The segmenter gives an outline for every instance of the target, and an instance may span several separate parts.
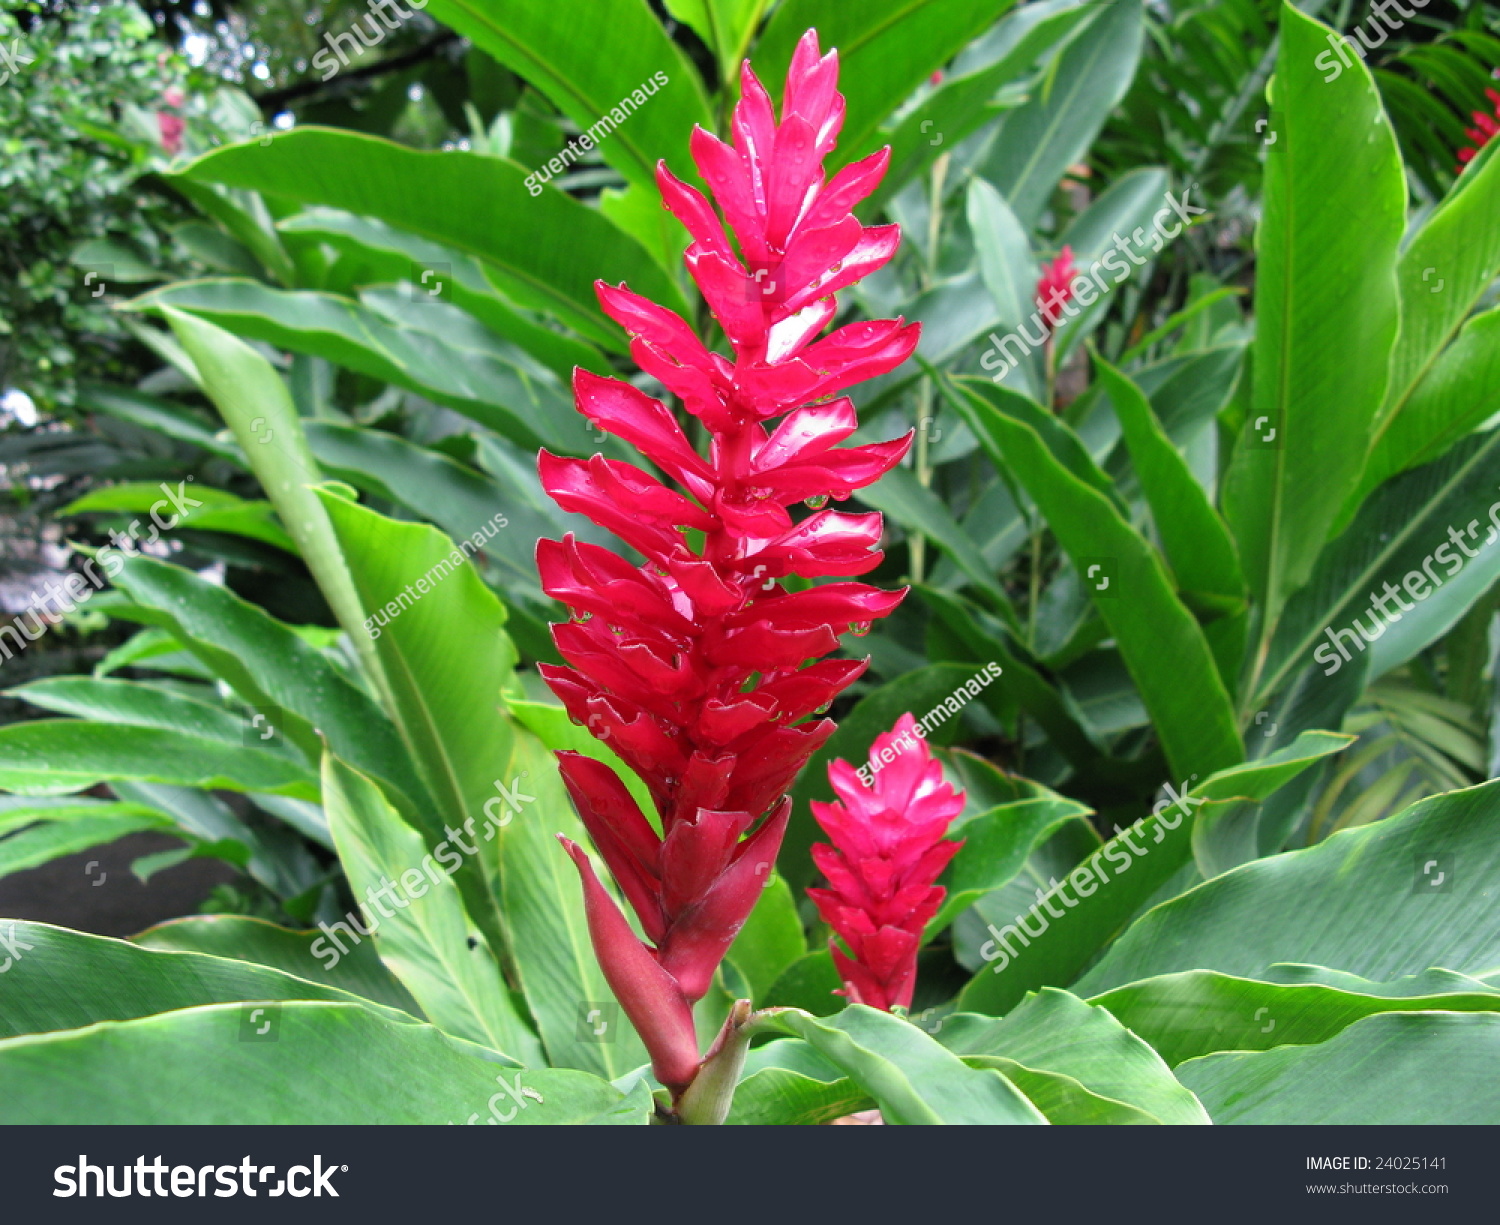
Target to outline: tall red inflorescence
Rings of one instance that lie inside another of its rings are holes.
[[[857,770],[842,759],[829,764],[829,778],[838,801],[812,803],[812,812],[832,844],[816,844],[811,852],[829,887],[807,890],[833,933],[829,946],[844,986],[843,992],[850,1000],[884,1010],[911,1006],[923,929],[940,908],[947,891],[934,883],[963,843],[944,840],[950,823],[964,808],[965,795],[944,781],[941,763],[934,759],[911,714],[903,714],[892,731],[876,738],[870,754],[871,785],[862,781]]]
[[[836,313],[835,294],[888,262],[900,242],[897,226],[863,227],[850,212],[881,180],[890,154],[885,149],[826,178],[821,164],[834,148],[844,112],[835,53],[820,57],[815,31],[806,33],[792,59],[779,124],[769,97],[746,63],[729,144],[695,129],[691,152],[722,213],[661,165],[656,176],[666,206],[691,233],[685,264],[729,341],[732,357],[710,350],[680,316],[620,286],[596,285],[602,308],[630,334],[634,361],[679,399],[709,437],[706,456],[694,447],[668,406],[626,382],[575,371],[575,404],[593,423],[637,447],[676,487],[618,459],[540,456],[541,483],[562,508],[586,515],[642,555],[643,565],[572,537],[538,544],[543,589],[572,609],[572,621],[552,627],[555,643],[570,667],[541,665],[543,676],[574,718],[603,740],[644,780],[657,813],[659,833],[611,768],[582,754],[559,753],[561,771],[586,828],[650,942],[639,941],[575,844],[565,843],[581,874],[591,936],[607,980],[648,1047],[658,1079],[679,1095],[700,1066],[691,1012],[767,882],[788,819],[790,783],[835,726],[820,715],[868,661],[818,660],[892,610],[904,595],[842,580],[789,592],[781,580],[854,577],[879,565],[882,516],[829,509],[900,462],[912,439],[839,448],[857,429],[855,406],[838,392],[898,367],[916,347],[920,327],[898,319],[853,323],[816,339]],[[795,520],[787,510],[800,502],[813,512]]]

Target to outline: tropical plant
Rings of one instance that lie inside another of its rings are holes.
[[[149,827],[178,830],[192,852],[239,857],[307,931],[231,916],[184,918],[125,943],[15,920],[0,1001],[0,1110],[16,1121],[824,1122],[875,1106],[887,1122],[1497,1122],[1481,1084],[1500,1047],[1500,982],[1489,900],[1500,877],[1491,632],[1500,555],[1494,431],[1500,173],[1491,141],[1430,209],[1410,210],[1401,141],[1363,62],[1324,80],[1329,28],[1287,4],[1280,12],[1254,250],[1225,227],[1199,241],[1218,200],[1099,136],[1132,87],[1148,23],[1141,3],[1034,3],[671,5],[716,66],[702,75],[644,3],[608,0],[609,40],[580,40],[572,5],[430,2],[429,11],[528,82],[575,134],[546,164],[517,162],[516,126],[497,122],[482,149],[421,152],[366,135],[304,127],[206,153],[169,177],[245,253],[245,275],[166,284],[131,304],[195,397],[118,392],[113,406],[225,460],[263,499],[197,491],[214,531],[276,547],[307,569],[338,629],[292,624],[179,564],[130,555],[95,605],[145,628],[114,662],[170,679],[69,678],[33,695],[66,718],[0,727],[0,871]],[[887,518],[875,583],[912,586],[903,604],[745,566],[770,545],[839,522],[821,500],[847,492]],[[754,651],[689,661],[727,685],[712,712],[670,706],[688,664],[663,653],[678,619],[761,636]],[[718,764],[746,784],[731,803],[697,778],[689,813],[674,755],[733,712],[738,735],[798,745]],[[864,377],[853,447],[783,469],[762,510],[739,500],[739,445],[813,447],[850,437],[854,409],[811,401]],[[952,858],[887,895],[857,840],[899,807],[911,824],[906,855]],[[839,332],[833,305],[809,307],[803,364],[775,341],[803,280],[830,293],[869,271]],[[859,212],[901,226],[907,241],[887,266],[831,265],[892,235],[844,216],[882,143],[890,169]],[[829,199],[827,247],[783,277],[787,221]],[[687,234],[654,206],[659,159],[685,174],[693,152],[739,248],[692,184],[659,180]],[[841,383],[842,338],[894,347]],[[733,874],[780,838],[776,871],[747,891]],[[641,920],[643,944],[597,875],[592,846]],[[804,39],[839,49],[843,107]],[[866,664],[823,663],[837,621]],[[760,80],[794,82],[774,100],[732,71],[747,50]],[[923,324],[911,363],[887,323],[897,315]],[[763,699],[775,685],[801,687],[781,726]],[[685,494],[631,469],[628,441]],[[232,1028],[246,1041],[228,1066],[218,1042]],[[816,813],[844,857],[818,850]],[[556,840],[571,841],[588,904]],[[896,784],[921,766],[922,802]],[[687,296],[682,252],[709,309]],[[269,1012],[277,1046],[252,1040]]]

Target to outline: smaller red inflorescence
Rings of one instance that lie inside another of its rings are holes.
[[[1035,287],[1035,304],[1041,313],[1049,331],[1055,330],[1064,317],[1063,307],[1073,296],[1071,283],[1076,274],[1071,247],[1064,245],[1058,257],[1046,266]]]
[[[840,759],[829,764],[829,779],[839,801],[811,803],[813,815],[833,844],[816,844],[811,852],[829,887],[808,890],[821,915],[836,933],[829,945],[849,1000],[884,1010],[910,1007],[924,928],[940,908],[947,891],[935,882],[963,842],[944,840],[950,824],[964,806],[965,795],[943,780],[943,772],[909,712],[873,744],[869,761],[876,770],[872,786],[865,786],[852,765]],[[886,748],[896,755],[888,764],[879,765]]]

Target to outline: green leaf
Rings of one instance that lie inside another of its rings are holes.
[[[752,34],[770,0],[666,0],[666,8],[672,15],[692,28],[716,57],[722,83],[737,83],[739,65],[744,56]]]
[[[324,760],[323,781],[329,821],[353,895],[362,901],[365,928],[374,928],[381,959],[418,1001],[426,1015],[446,1032],[509,1054],[531,1067],[541,1063],[541,1049],[510,997],[491,948],[472,925],[452,876],[468,844],[440,844],[435,858],[417,832],[403,822],[372,782],[330,754]],[[346,923],[343,935],[328,935],[324,952],[313,946],[315,956],[330,956],[333,945],[361,939]]]
[[[1034,308],[1033,301],[1037,279],[1037,266],[1025,229],[1000,193],[983,178],[971,179],[967,192],[966,215],[978,255],[981,273],[986,288],[994,302],[1002,329],[1014,329],[1025,321]]]
[[[82,790],[113,779],[133,779],[194,787],[269,793],[316,801],[319,795],[316,776],[305,766],[285,756],[184,732],[136,726],[68,720],[39,720],[0,727],[0,787],[27,795],[58,795]]]
[[[1364,466],[1361,450],[1350,441],[1366,437],[1387,391],[1387,361],[1397,333],[1396,256],[1404,225],[1405,186],[1396,141],[1364,64],[1357,63],[1330,82],[1313,63],[1331,35],[1327,28],[1284,3],[1272,111],[1276,142],[1266,159],[1264,216],[1258,236],[1252,405],[1225,478],[1223,501],[1249,581],[1263,609],[1263,640],[1269,638],[1288,596],[1306,581],[1325,539]]]
[[[500,710],[501,694],[515,664],[515,650],[504,633],[505,609],[479,578],[464,551],[431,526],[390,520],[325,488],[317,490],[351,568],[364,615],[362,626],[350,633],[373,641],[392,688],[396,721],[439,808],[432,816],[432,828],[477,819],[494,794],[494,768],[511,756],[511,728]]]
[[[749,1050],[726,1123],[733,1125],[756,1125],[821,1124],[874,1106],[874,1099],[804,1041],[794,1038],[777,1038]]]
[[[1257,1053],[1215,1054],[1179,1066],[1178,1077],[1199,1096],[1216,1123],[1387,1125],[1500,1123],[1500,1100],[1492,1093],[1474,1091],[1491,1082],[1500,1051],[1500,1015],[1395,1014],[1366,1017],[1322,1045],[1284,1047]]]
[[[952,835],[965,840],[943,881],[949,893],[938,913],[927,926],[924,943],[942,931],[958,914],[984,895],[1015,879],[1035,851],[1068,823],[1082,821],[1086,826],[1090,808],[1064,797],[1024,799],[993,808],[953,828]]]
[[[694,125],[713,127],[701,80],[689,60],[667,34],[644,0],[505,0],[432,0],[427,14],[455,30],[537,88],[582,129],[588,130],[620,108],[624,114],[611,121],[618,126],[600,133],[595,142],[602,156],[630,180],[653,187],[657,161],[665,158],[680,175],[688,165],[688,137]],[[579,37],[583,28],[594,23],[609,39]]]
[[[406,809],[423,804],[427,797],[393,724],[377,704],[296,631],[218,584],[211,583],[182,568],[137,555],[127,560],[115,580],[135,602],[238,694],[242,701],[266,717],[258,722],[246,714],[241,729],[272,725],[314,762],[321,758],[323,740],[349,763],[393,785],[393,799]]]
[[[782,877],[771,875],[758,902],[728,951],[726,959],[750,985],[753,1003],[760,1004],[767,1000],[769,991],[783,973],[807,953],[807,942],[790,887]]]
[[[1210,1122],[1201,1105],[1174,1077],[1157,1052],[1103,1008],[1091,1006],[1068,992],[1049,987],[1029,996],[1002,1020],[962,1012],[944,1019],[936,1035],[940,1043],[957,1054],[999,1056],[1034,1071],[1061,1074],[1075,1080],[1090,1093],[1110,1101],[1124,1103],[1148,1115],[1148,1120],[1169,1124],[1205,1124]]]
[[[246,279],[214,278],[167,286],[134,301],[140,311],[171,307],[208,320],[243,337],[263,341],[281,349],[313,355],[381,381],[396,384],[458,411],[528,448],[542,446],[571,453],[583,450],[589,444],[582,421],[549,371],[543,380],[507,361],[476,325],[466,337],[450,328],[442,338],[414,327],[393,322],[366,306],[332,294],[274,289]],[[418,303],[409,308],[414,311],[443,309]]]
[[[139,682],[78,676],[55,676],[7,691],[6,696],[16,697],[47,710],[84,719],[183,732],[236,745],[246,744],[250,726],[241,714],[214,703],[172,689]],[[282,745],[273,739],[250,747],[281,752]]]
[[[1231,767],[1191,786],[1183,779],[1180,802],[1160,801],[1152,814],[1119,833],[1067,875],[1074,897],[1070,906],[1066,892],[1058,892],[1063,909],[1048,901],[1029,911],[1038,930],[1022,929],[1022,917],[997,929],[1004,942],[991,941],[992,953],[983,957],[991,962],[978,972],[958,998],[961,1009],[997,1015],[1008,1011],[1032,989],[1070,984],[1143,905],[1189,861],[1192,851],[1192,821],[1183,819],[1203,802],[1238,797],[1259,800],[1269,796],[1319,759],[1345,746],[1348,738],[1330,733],[1308,732],[1287,747],[1258,760]]]
[[[193,446],[241,467],[245,466],[245,458],[238,445],[232,438],[215,430],[205,419],[181,405],[152,397],[132,388],[109,385],[85,384],[79,387],[77,402],[80,408],[102,413],[141,428]]]
[[[828,948],[824,947],[814,952],[806,953],[784,970],[765,994],[766,1005],[799,1008],[814,1015],[831,1015],[844,1006],[845,999],[835,994],[841,987],[841,981]]]
[[[1342,832],[1307,850],[1283,854],[1244,865],[1150,911],[1135,923],[1077,985],[1081,993],[1094,995],[1139,979],[1196,968],[1252,978],[1276,961],[1317,964],[1380,982],[1437,966],[1481,978],[1500,963],[1500,931],[1479,917],[1489,913],[1500,868],[1500,844],[1495,828],[1500,781],[1477,787],[1432,797],[1374,825]]]
[[[165,815],[136,804],[76,801],[54,807],[15,802],[13,797],[5,797],[6,807],[0,810],[0,877],[27,870],[59,858],[113,842],[127,835],[144,830],[172,832],[172,823]],[[6,834],[7,828],[19,831]]]
[[[255,1040],[246,1004],[220,1004],[0,1043],[0,1123],[241,1124],[498,1123],[502,1124],[645,1123],[650,1115],[649,1097],[629,1099],[600,1079],[569,1070],[522,1071],[457,1042],[430,1025],[395,1023],[361,1005],[297,1001],[282,1003],[274,1012],[276,1041]],[[501,1075],[516,1092],[496,1091]]]
[[[220,914],[177,918],[151,927],[131,938],[131,942],[144,948],[162,951],[204,954],[268,967],[316,983],[324,983],[348,993],[421,1017],[419,1006],[399,981],[383,966],[372,942],[351,945],[347,953],[335,959],[325,943],[325,959],[312,953],[310,946],[323,938],[319,931],[293,931],[254,917]]]
[[[1090,13],[1088,5],[1079,5],[1049,14],[1042,5],[1028,4],[1011,11],[990,33],[968,47],[953,66],[953,74],[906,115],[888,136],[892,151],[889,171],[866,206],[867,210],[883,202],[984,125],[1002,113],[1005,108],[999,93],[1052,51]]]
[[[1260,688],[1262,701],[1304,668],[1314,667],[1324,677],[1339,672],[1351,658],[1368,651],[1370,679],[1406,661],[1448,630],[1500,576],[1500,548],[1492,547],[1499,531],[1494,474],[1500,451],[1500,431],[1492,431],[1461,443],[1438,461],[1403,474],[1376,492],[1362,507],[1348,529],[1325,548],[1307,585],[1290,600],[1270,646]]]
[[[183,170],[190,178],[248,186],[307,204],[335,207],[370,217],[479,259],[516,304],[550,313],[595,341],[617,348],[620,334],[598,307],[593,281],[628,282],[635,291],[686,315],[689,309],[676,286],[643,248],[596,211],[555,190],[532,197],[523,183],[527,169],[503,159],[463,151],[421,152],[362,134],[315,128],[300,128],[259,143],[231,146],[209,153]],[[587,40],[576,40],[576,25],[567,22],[568,37],[582,50],[593,51]],[[674,131],[674,139],[685,140],[690,125]],[[643,77],[669,60],[655,61]],[[494,224],[497,216],[509,218],[507,225]]]
[[[194,1006],[244,1000],[315,1000],[356,1003],[355,997],[335,986],[246,961],[189,952],[156,951],[119,940],[21,920],[0,920],[11,955],[0,960],[7,963],[6,991],[0,997],[0,1039],[47,1031],[76,1029],[106,1021],[121,1021]],[[372,1004],[384,1016],[403,1021],[401,1014]]]
[[[314,420],[306,425],[309,443],[323,470],[370,495],[400,503],[433,522],[455,540],[464,540],[503,519],[505,530],[494,534],[482,548],[504,576],[507,597],[523,594],[539,602],[546,601],[538,583],[535,560],[535,540],[566,531],[560,520],[535,512],[519,493],[493,476],[476,471],[442,453],[383,431]]]
[[[1232,537],[1188,465],[1158,422],[1146,397],[1129,378],[1095,353],[1094,366],[1122,428],[1134,468],[1151,509],[1153,522],[1182,590],[1243,601],[1245,587]]]
[[[351,578],[323,508],[309,487],[322,479],[304,437],[298,412],[283,382],[267,359],[236,337],[206,321],[165,307],[163,313],[195,365],[204,392],[219,410],[243,450],[257,479],[275,507],[324,597],[351,639],[378,690],[385,682],[371,644],[353,632],[363,618]]]
[[[1492,157],[1469,174],[1464,189],[1451,192],[1402,252],[1397,268],[1402,324],[1393,355],[1390,384],[1371,438],[1364,474],[1345,508],[1345,522],[1367,494],[1395,474],[1433,459],[1492,412],[1500,348],[1500,318],[1494,310],[1468,318],[1500,271],[1500,161]]]
[[[1114,594],[1092,581],[1094,604],[1114,638],[1151,717],[1173,770],[1179,776],[1225,768],[1245,757],[1233,708],[1201,627],[1178,598],[1156,550],[1130,525],[1111,500],[1060,463],[1034,427],[997,409],[992,402],[964,387],[959,393],[996,442],[1012,474],[1024,485],[1077,570],[1108,585]]]
[[[1145,979],[1114,989],[1089,1001],[1109,1010],[1124,1025],[1150,1043],[1171,1066],[1218,1051],[1261,1050],[1290,1045],[1315,1045],[1330,1040],[1356,1021],[1379,1013],[1429,1011],[1500,1011],[1500,993],[1483,990],[1461,993],[1374,995],[1336,989],[1317,983],[1296,984],[1267,983],[1201,969]]]
[[[984,30],[1014,6],[1014,0],[866,0],[857,4],[830,4],[825,0],[783,0],[769,20],[754,53],[755,70],[771,95],[779,100],[795,46],[806,30],[816,27],[822,52],[837,48],[840,62],[839,88],[846,98],[846,115],[836,159],[847,163],[883,144],[876,129],[913,91]]]
[[[219,531],[255,539],[290,552],[295,552],[295,544],[276,520],[272,504],[262,501],[247,501],[225,491],[195,484],[189,492],[179,484],[180,496],[199,502],[200,506],[189,506],[181,514],[171,511],[168,483],[129,482],[93,490],[56,512],[60,516],[116,511],[147,513],[167,506],[167,516],[176,520],[175,527],[205,531]]]
[[[1098,14],[1068,42],[1053,67],[1044,85],[1027,104],[1005,115],[978,173],[1001,191],[1024,226],[1035,226],[1066,169],[1081,160],[1133,79],[1144,39],[1141,0],[1121,0],[1098,7]]]
[[[610,369],[602,354],[591,345],[554,330],[513,308],[488,282],[478,261],[453,249],[392,228],[375,219],[328,208],[312,207],[280,221],[277,227],[284,233],[315,238],[358,260],[373,282],[405,282],[419,289],[422,271],[448,269],[439,294],[552,370],[560,379],[569,380],[576,365],[606,375]],[[622,347],[616,338],[610,347]]]
[[[590,940],[578,872],[558,841],[558,834],[585,845],[588,839],[563,785],[554,754],[523,727],[513,731],[509,759],[493,763],[494,791],[504,786],[516,804],[498,794],[487,802],[485,842],[476,841],[502,920],[516,974],[551,1064],[582,1069],[614,1079],[647,1062],[647,1053],[632,1028],[621,1020],[597,1035],[587,1013],[595,1007],[609,1009],[614,996],[605,979]]]
[[[1045,1122],[1044,1116],[1002,1076],[992,1070],[970,1068],[905,1019],[855,1003],[833,1018],[819,1018],[793,1009],[768,1015],[764,1024],[801,1038],[873,1097],[888,1124],[1032,1124]]]

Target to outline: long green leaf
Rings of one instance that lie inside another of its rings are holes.
[[[1262,604],[1263,643],[1268,640],[1288,596],[1306,581],[1324,541],[1364,465],[1360,448],[1387,392],[1388,359],[1397,333],[1396,255],[1404,224],[1405,186],[1396,142],[1366,68],[1359,62],[1330,82],[1313,63],[1331,35],[1327,28],[1284,3],[1272,125],[1275,142],[1266,160],[1264,217],[1258,236],[1253,399],[1225,480],[1224,505],[1252,588]]]

